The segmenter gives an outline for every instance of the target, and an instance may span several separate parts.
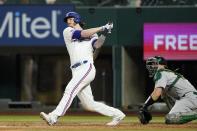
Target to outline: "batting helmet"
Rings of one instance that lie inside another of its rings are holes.
[[[153,56],[155,57],[151,57],[147,59],[146,64],[146,68],[147,68],[149,72],[149,76],[152,77],[153,77],[156,72],[158,68],[158,65],[163,65],[167,66],[167,62],[166,61],[163,57],[159,56]]]
[[[74,22],[77,23],[81,23],[81,19],[80,15],[76,12],[69,12],[67,13],[66,14],[66,15],[64,19],[64,22],[67,22],[67,19],[70,18],[74,18]]]

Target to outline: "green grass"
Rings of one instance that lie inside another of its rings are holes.
[[[61,117],[59,121],[62,122],[69,123],[76,122],[74,123],[79,122],[83,122],[81,123],[88,122],[92,123],[100,122],[98,123],[107,122],[111,120],[111,118],[102,116],[63,116],[65,117]],[[18,116],[12,115],[14,116],[10,115],[6,116],[5,115],[1,115],[0,118],[0,122],[6,122],[4,121],[9,122],[37,122],[41,121],[42,123],[41,117],[40,119],[39,115],[37,116],[31,115],[33,116],[28,116],[24,115],[20,116],[16,115]],[[124,120],[125,123],[134,123],[132,122],[136,123],[139,122],[138,118],[135,116],[127,116]],[[152,121],[155,123],[164,123],[164,117],[154,117]],[[197,122],[197,121],[193,121],[196,122]]]
[[[194,121],[186,124],[180,125],[165,125],[164,122],[164,117],[153,117],[153,119],[150,124],[146,125],[141,125],[138,120],[136,116],[127,116],[122,122],[119,126],[113,127],[109,127],[105,126],[105,123],[109,122],[111,119],[107,117],[101,116],[65,116],[61,118],[60,119],[57,125],[53,126],[49,126],[38,116],[28,116],[24,115],[20,116],[12,115],[4,116],[6,115],[1,115],[0,118],[0,131],[52,131],[137,131],[158,131],[156,130],[163,131],[196,131],[197,129],[197,121]]]
[[[79,122],[83,122],[81,123],[88,122],[94,122],[92,123],[100,122],[98,123],[103,122],[107,122],[111,120],[111,118],[102,116],[63,116],[65,117],[61,117],[60,120],[62,122],[69,123],[76,122],[74,123]],[[21,116],[17,115],[11,115],[5,116],[7,115],[1,115],[0,118],[0,122],[6,122],[4,121],[9,122],[37,122],[41,121],[42,122],[41,118],[38,116],[40,115],[36,116],[32,115],[28,116],[24,115]],[[139,122],[137,117],[136,116],[132,117],[134,116],[127,116],[124,120],[124,122],[128,123],[132,123],[132,122],[136,123]],[[164,122],[164,118],[162,117],[155,117],[153,118],[154,120],[152,121],[156,122],[160,122],[158,123]]]

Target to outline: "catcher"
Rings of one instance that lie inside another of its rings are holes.
[[[149,73],[149,77],[153,77],[155,83],[155,87],[153,92],[152,93],[148,98],[140,109],[139,112],[139,116],[138,114],[139,119],[142,124],[148,124],[152,118],[152,117],[149,111],[148,112],[148,107],[158,100],[160,96],[165,102],[170,109],[170,111],[165,117],[165,123],[168,124],[181,124],[189,122],[197,119],[197,91],[191,83],[185,78],[180,74],[171,70],[167,69],[167,63],[166,61],[163,57],[157,56],[149,58],[148,58],[146,62],[146,69],[147,67]]]

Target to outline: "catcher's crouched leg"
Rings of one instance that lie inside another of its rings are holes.
[[[168,124],[178,124],[180,120],[180,115],[178,115],[174,113],[172,114],[167,114],[165,117],[165,123]]]
[[[165,123],[168,124],[182,124],[187,123],[193,120],[196,120],[197,118],[197,114],[194,112],[186,112],[184,113],[177,113],[167,114],[165,117]]]

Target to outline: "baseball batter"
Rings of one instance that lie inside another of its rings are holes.
[[[146,101],[141,109],[140,108],[139,114],[139,118],[142,124],[147,124],[152,118],[151,114],[149,113],[147,108],[151,105],[161,96],[164,100],[170,109],[170,112],[166,115],[165,119],[165,123],[168,124],[181,124],[189,122],[193,120],[197,119],[197,91],[191,83],[185,78],[180,74],[171,70],[167,69],[167,64],[166,60],[162,57],[158,56],[157,56],[147,59],[146,64],[146,68],[148,69],[150,77],[154,77],[155,85],[154,91],[152,93]]]
[[[68,27],[64,29],[63,33],[64,39],[70,58],[71,67],[72,73],[72,78],[66,87],[65,91],[62,98],[57,106],[55,110],[54,110],[48,114],[41,112],[40,115],[49,125],[53,125],[57,122],[58,118],[64,115],[70,106],[76,94],[80,100],[83,107],[88,110],[97,112],[103,115],[107,116],[112,117],[112,121],[106,124],[110,126],[114,126],[118,124],[126,115],[118,109],[109,106],[99,102],[95,101],[93,97],[91,88],[90,83],[94,80],[96,71],[94,65],[94,56],[97,51],[103,44],[106,36],[106,32],[110,32],[113,27],[113,23],[109,23],[103,26],[84,30],[83,25],[81,18],[79,14],[75,12],[68,12],[64,20]],[[103,33],[98,37],[97,33],[99,32]]]

